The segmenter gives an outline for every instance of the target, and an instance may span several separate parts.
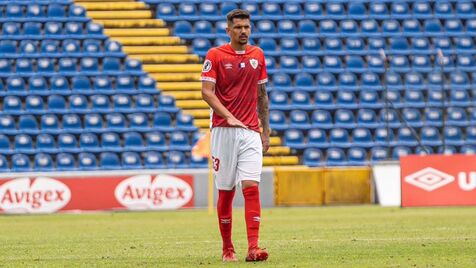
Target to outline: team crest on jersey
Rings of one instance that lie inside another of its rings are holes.
[[[254,59],[250,59],[250,61],[249,61],[251,65],[253,68],[254,69],[256,69],[258,66],[258,60]]]
[[[202,72],[206,72],[205,73],[210,71],[212,67],[212,62],[209,60],[205,60],[203,67]]]

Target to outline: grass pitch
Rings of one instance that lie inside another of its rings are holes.
[[[240,262],[223,264],[220,259],[221,243],[217,225],[216,215],[209,216],[205,210],[134,213],[65,214],[31,216],[0,216],[0,267],[38,266],[75,267],[205,267],[378,267],[476,267],[476,207],[452,208],[418,208],[406,209],[371,206],[349,206],[343,207],[289,208],[264,209],[262,214],[261,245],[269,249],[270,259],[263,263],[245,263],[246,245],[246,234],[242,209],[235,209],[233,235]]]

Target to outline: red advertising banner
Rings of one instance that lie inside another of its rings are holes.
[[[141,175],[121,176],[70,177],[66,178],[41,176],[16,178],[0,180],[0,213],[50,213],[60,211],[123,210],[156,210],[194,207],[193,175],[141,174]]]
[[[476,155],[431,155],[423,156],[412,155],[400,158],[401,172],[402,207],[421,206],[437,206],[470,205],[476,205]]]

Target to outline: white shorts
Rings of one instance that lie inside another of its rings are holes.
[[[227,127],[213,127],[211,134],[211,146],[212,164],[216,186],[220,190],[231,190],[243,180],[251,180],[259,182],[261,177],[263,157],[262,152],[262,144],[260,134],[255,131],[241,128]]]

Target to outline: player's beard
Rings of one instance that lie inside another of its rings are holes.
[[[246,36],[240,36],[239,40],[238,38],[239,43],[243,45],[248,43],[248,37]],[[245,38],[242,38],[243,37]]]

